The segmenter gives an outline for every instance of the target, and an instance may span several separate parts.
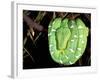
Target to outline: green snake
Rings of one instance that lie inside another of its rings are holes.
[[[71,20],[70,20],[66,18],[65,19],[59,18],[55,18],[55,19],[51,21],[48,27],[48,36],[49,48],[50,54],[53,60],[54,61],[60,64],[67,65],[71,65],[76,63],[76,61],[78,61],[80,59],[84,52],[87,44],[87,39],[89,30],[81,19],[79,18]]]

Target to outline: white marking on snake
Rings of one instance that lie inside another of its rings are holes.
[[[77,35],[74,35],[74,38],[77,38]]]
[[[82,35],[78,36],[81,38],[84,36]]]
[[[71,41],[72,42],[74,42],[73,38]]]
[[[54,45],[50,45],[50,49],[52,46]]]
[[[55,20],[53,23],[54,26],[55,22]]]
[[[74,28],[73,24],[70,28]]]
[[[51,36],[53,34],[49,33],[48,36]]]
[[[80,26],[79,25],[78,29],[82,29],[84,27]]]
[[[50,31],[54,32],[57,30],[53,29]]]
[[[66,57],[67,60],[68,58],[68,56],[64,56]]]
[[[78,55],[74,56],[77,58],[78,58],[82,55],[80,54]]]
[[[77,48],[77,50],[81,51],[81,48]]]
[[[60,63],[63,63],[62,59],[61,61],[60,59]]]
[[[72,49],[69,49],[73,54],[74,50]]]
[[[82,44],[84,44],[84,41],[82,39]]]
[[[72,64],[74,64],[70,61],[69,63]]]
[[[51,27],[49,24],[49,29]]]
[[[74,57],[78,59],[79,57],[80,56],[76,56]]]
[[[51,56],[53,53],[55,52],[51,52]]]

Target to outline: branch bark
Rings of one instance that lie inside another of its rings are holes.
[[[29,27],[30,28],[34,28],[35,30],[42,31],[46,31],[43,27],[43,26],[38,24],[32,20],[32,19],[27,16],[28,15],[23,14],[23,18],[25,22],[26,22]]]

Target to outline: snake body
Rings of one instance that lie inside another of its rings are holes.
[[[48,36],[49,48],[50,54],[53,60],[58,63],[60,64],[67,65],[71,65],[75,63],[76,63],[83,54],[85,50],[87,43],[88,29],[82,20],[78,18],[74,20],[71,20],[67,19],[67,18],[62,20],[61,18],[55,18],[55,19],[51,21],[48,27]]]

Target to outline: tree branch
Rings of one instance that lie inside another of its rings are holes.
[[[30,18],[26,15],[24,14],[23,13],[23,18],[25,22],[26,22],[29,27],[30,28],[34,28],[35,30],[42,31],[47,31],[45,30],[44,30],[43,26],[36,23]]]

